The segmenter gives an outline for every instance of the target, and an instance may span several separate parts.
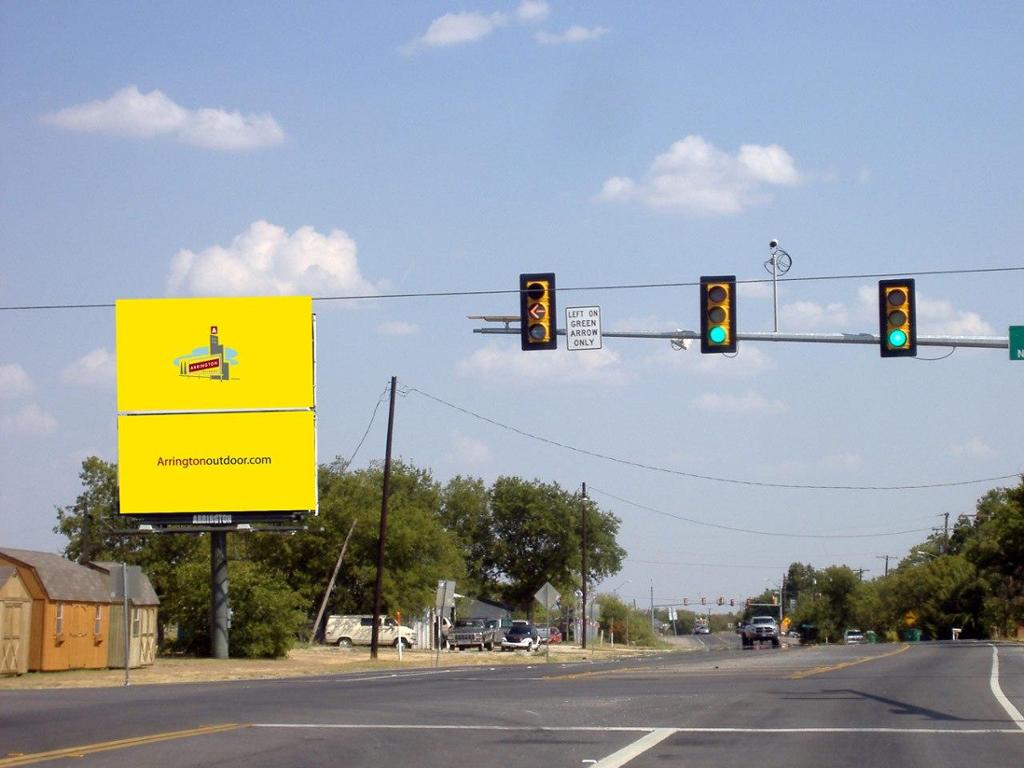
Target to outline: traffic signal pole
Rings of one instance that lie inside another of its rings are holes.
[[[808,333],[740,332],[735,335],[737,340],[753,342],[770,342],[871,345],[877,347],[880,343],[880,336],[868,333],[834,333],[830,334]],[[996,349],[1009,349],[1009,336],[917,336],[917,346],[954,347]],[[699,340],[703,337],[699,332],[684,330],[661,332],[631,331],[602,331],[602,337],[675,340]],[[506,327],[486,327],[472,329],[475,334],[520,335],[520,328],[512,328]],[[557,335],[566,336],[566,329],[556,329]]]

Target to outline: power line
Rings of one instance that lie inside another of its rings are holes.
[[[373,424],[380,406],[388,394],[390,389],[390,383],[380,395],[371,415],[370,419],[365,431],[346,464],[346,468],[350,467],[360,449],[368,435]]]
[[[703,521],[664,511],[630,500],[615,495],[597,488],[590,489],[608,497],[646,511],[701,526],[742,533],[765,536],[791,538],[824,539],[851,539],[876,538],[924,532],[930,529],[925,528],[865,534],[815,534],[784,532],[776,532],[730,526]]]
[[[960,486],[1000,481],[1019,477],[1017,472],[1001,476],[968,480],[906,485],[880,486],[834,485],[786,483],[777,483],[699,474],[644,463],[612,456],[582,448],[534,434],[500,422],[449,402],[418,389],[406,386],[404,392],[417,394],[459,412],[492,425],[530,439],[580,454],[649,471],[714,482],[746,486],[809,490],[879,491],[914,490]]]
[[[1024,266],[929,270],[909,272],[860,273],[779,278],[778,283],[886,278],[912,275],[917,276],[981,274],[1024,271]],[[520,289],[489,289],[484,290],[431,291],[417,292],[327,296],[314,296],[311,300],[319,302],[356,301],[419,298],[437,298],[516,294],[520,293]],[[617,290],[637,290],[692,287],[699,286],[699,281],[678,281],[673,282],[589,285],[585,286],[559,286],[558,292],[606,291]],[[101,303],[69,303],[14,305],[0,306],[0,311],[28,311],[115,308],[114,302]],[[773,282],[769,277],[735,281],[740,284],[756,284]]]

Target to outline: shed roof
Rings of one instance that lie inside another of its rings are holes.
[[[160,601],[147,575],[134,567],[130,567],[129,576],[130,580],[129,589],[131,595],[130,602],[136,606],[159,605]],[[93,561],[88,563],[88,567],[100,572],[107,581],[108,589],[111,593],[115,591],[111,582],[111,570],[120,563],[104,561]]]
[[[111,598],[105,577],[98,572],[80,565],[56,554],[7,548],[0,548],[0,555],[20,565],[32,569],[50,600],[78,602],[109,603]]]

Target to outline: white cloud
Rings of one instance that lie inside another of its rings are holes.
[[[0,416],[0,434],[11,436],[38,437],[53,433],[57,427],[56,419],[37,405],[33,403],[23,406],[13,413]]]
[[[505,345],[493,344],[479,349],[458,363],[457,372],[463,376],[497,382],[534,381],[542,378],[568,385],[584,382],[598,382],[611,385],[620,385],[629,381],[629,374],[620,363],[619,355],[607,348],[580,352],[570,352],[560,349],[552,351],[524,353],[516,343]]]
[[[402,321],[387,321],[378,325],[377,330],[381,335],[390,336],[409,336],[419,334],[419,326],[415,324]]]
[[[550,12],[549,4],[544,0],[522,0],[516,9],[516,16],[519,21],[523,23],[531,23],[541,21],[547,18]]]
[[[489,463],[493,457],[491,450],[486,444],[479,440],[457,432],[452,436],[449,447],[454,455],[454,460],[459,464],[480,467]]]
[[[79,386],[103,386],[114,382],[116,377],[116,365],[115,356],[105,348],[99,348],[88,353],[63,369],[59,377],[63,383]]]
[[[793,159],[786,150],[777,145],[743,145],[735,156],[717,149],[699,135],[690,135],[670,146],[668,151],[655,158],[644,181],[638,182],[628,177],[612,177],[606,180],[598,197],[607,201],[622,201],[635,200],[656,209],[696,216],[719,216],[736,214],[751,206],[770,202],[770,195],[763,190],[767,186],[794,186],[802,181]]]
[[[960,444],[952,444],[947,447],[947,454],[955,457],[977,459],[983,459],[990,458],[996,455],[996,451],[979,438],[975,436]]]
[[[850,330],[850,313],[845,304],[838,302],[823,304],[810,301],[797,301],[780,306],[780,330],[787,332],[798,332],[802,331],[811,332],[844,331]]]
[[[25,370],[18,363],[0,364],[0,399],[17,399],[32,393],[32,384],[30,378]]]
[[[448,13],[432,21],[424,34],[413,41],[403,49],[405,53],[412,53],[421,48],[449,47],[479,41],[507,22],[507,16],[501,13],[485,14],[477,12],[460,12],[456,13]]]
[[[723,395],[715,393],[707,393],[696,398],[691,403],[694,408],[704,411],[741,414],[772,414],[781,412],[786,410],[786,404],[779,400],[770,400],[755,392],[749,392],[743,396]]]
[[[254,295],[323,294],[327,292],[349,295],[364,295],[376,292],[376,287],[359,273],[356,243],[343,231],[333,230],[326,236],[307,226],[301,227],[290,235],[284,228],[261,220],[252,223],[246,231],[236,236],[226,248],[215,244],[197,253],[184,248],[173,257],[167,290],[171,294],[216,295]]]
[[[109,98],[75,105],[44,116],[42,120],[46,123],[72,131],[141,138],[172,137],[183,143],[208,149],[224,151],[244,151],[280,144],[285,138],[284,131],[270,114],[248,114],[216,108],[201,108],[193,110],[180,106],[159,90],[142,93],[133,84],[116,92]]]
[[[923,297],[918,293],[916,297],[916,306],[918,318],[918,334],[951,336],[966,335],[994,335],[994,329],[976,313],[954,309],[952,302],[948,300],[940,300]]]
[[[691,341],[688,351],[674,350],[667,340],[657,346],[653,352],[640,359],[641,364],[657,369],[666,369],[671,373],[696,373],[702,375],[712,375],[718,378],[746,378],[759,375],[775,367],[775,361],[756,344],[740,342],[737,355],[709,354],[700,354],[699,340]]]
[[[535,38],[538,43],[547,45],[568,44],[597,40],[609,32],[608,28],[599,26],[588,28],[577,25],[571,25],[564,33],[554,34],[542,31],[536,33]]]

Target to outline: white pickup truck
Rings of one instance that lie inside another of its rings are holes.
[[[349,647],[355,645],[371,645],[373,625],[373,617],[369,615],[330,615],[327,620],[325,631],[325,640],[327,644]],[[381,616],[378,634],[378,644],[397,646],[401,642],[405,648],[412,647],[415,643],[415,634],[413,630],[397,623],[390,617]]]

